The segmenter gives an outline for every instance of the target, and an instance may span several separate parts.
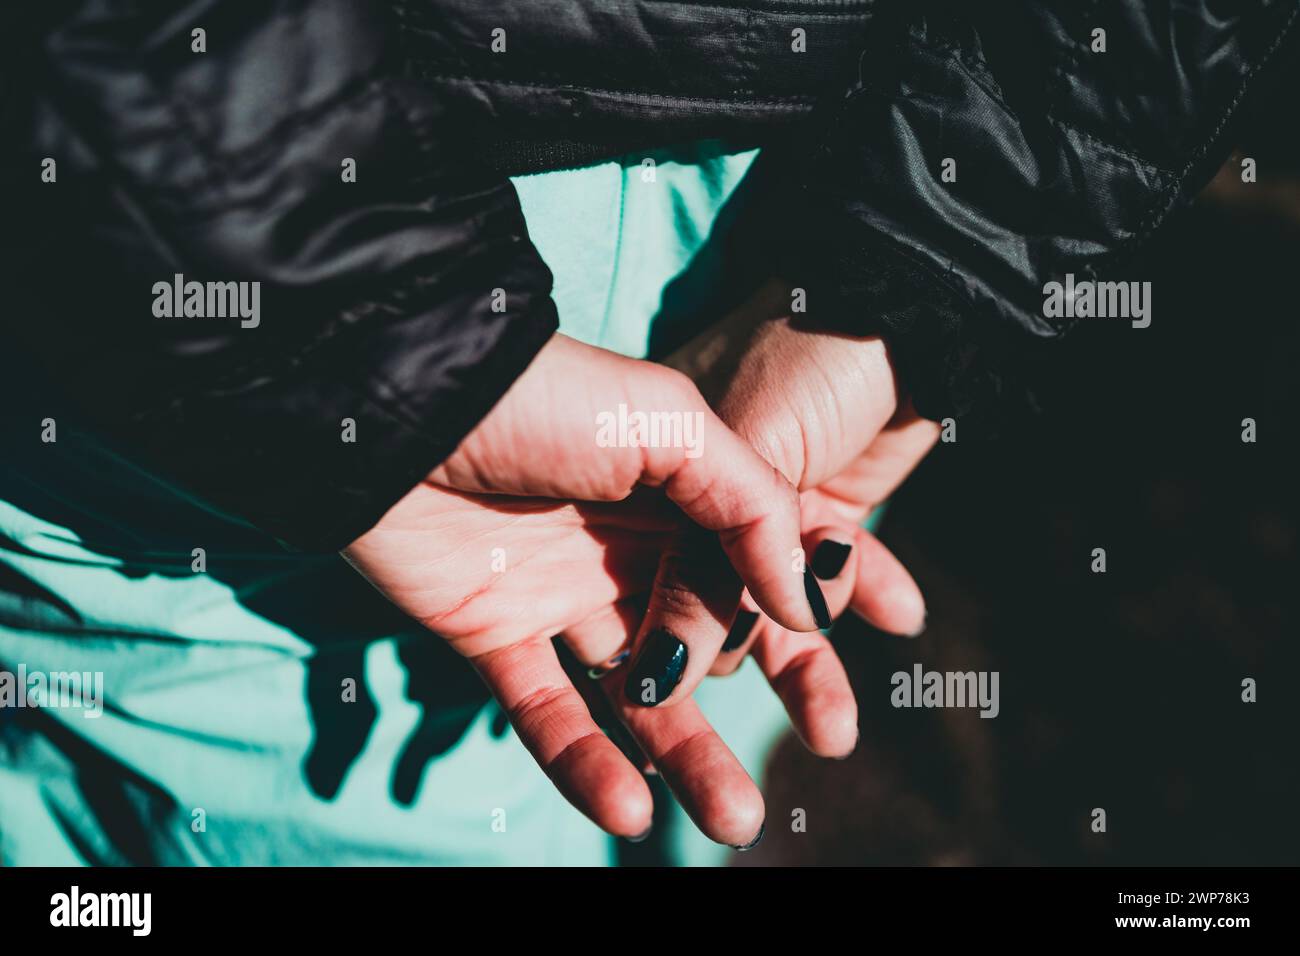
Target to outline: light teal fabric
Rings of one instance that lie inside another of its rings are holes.
[[[517,178],[515,182],[535,243],[555,274],[554,296],[565,334],[634,357],[644,357],[649,350],[652,321],[660,313],[665,286],[690,266],[699,269],[704,246],[719,211],[743,179],[757,151],[731,153],[721,144],[703,142],[689,151],[649,157],[633,157],[580,170]],[[786,722],[780,704],[751,659],[731,678],[706,682],[695,696],[704,712],[756,781],[761,779],[763,759]],[[671,859],[684,866],[721,864],[734,852],[703,837],[674,802],[669,832]]]
[[[97,719],[75,710],[0,708],[0,861],[6,865],[153,862],[165,864],[608,864],[614,844],[559,797],[495,709],[438,684],[428,636],[378,609],[366,587],[335,558],[288,556],[256,532],[221,519],[63,421],[56,444],[41,443],[32,417],[13,416],[0,469],[0,671],[103,671],[105,710]],[[569,335],[631,355],[644,355],[664,286],[696,256],[719,210],[754,158],[703,143],[689,151],[658,157],[651,177],[639,158],[516,180],[530,228],[554,274],[562,327]],[[700,703],[757,778],[764,750],[781,724],[779,706],[751,663],[736,678],[706,683]],[[681,862],[713,863],[727,855],[678,820],[671,833]],[[314,747],[328,737],[353,755],[340,765],[314,761]],[[351,676],[372,705],[338,703],[339,686]],[[374,706],[371,719],[337,718],[340,706]],[[195,546],[206,549],[207,574],[191,570]]]
[[[718,143],[702,143],[690,149],[606,163],[577,170],[518,177],[514,180],[532,238],[555,275],[554,292],[563,332],[586,342],[634,357],[646,357],[653,320],[660,314],[665,287],[689,266],[701,268],[695,257],[708,255],[704,247],[719,211],[743,179],[757,151],[733,153]]]

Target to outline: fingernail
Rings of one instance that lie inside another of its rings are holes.
[[[732,847],[739,852],[745,852],[757,846],[764,836],[765,830],[765,820],[755,837],[748,844]]]
[[[589,669],[588,673],[588,677],[594,680],[601,679],[613,670],[630,656],[630,650],[624,650],[607,661],[602,664],[596,665]]]
[[[853,545],[831,540],[826,540],[817,546],[812,559],[812,566],[815,576],[822,580],[831,580],[838,576],[843,569]]]
[[[811,565],[806,565],[804,572],[804,582],[806,597],[818,628],[824,629],[831,626],[832,621],[826,601],[814,574]]]
[[[924,616],[921,624],[918,629],[905,635],[910,639],[915,639],[922,635],[925,631],[928,624],[928,611]]]
[[[722,647],[723,652],[732,651],[742,646],[745,642],[758,618],[758,613],[747,611],[742,609],[738,613]]]
[[[687,664],[688,652],[686,645],[666,629],[658,628],[650,632],[632,668],[624,689],[626,698],[632,703],[642,706],[653,707],[667,699],[680,681]]]
[[[649,837],[653,830],[653,826],[647,827],[644,832],[636,836],[623,838],[629,843],[638,844],[643,842]]]

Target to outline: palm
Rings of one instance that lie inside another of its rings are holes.
[[[350,549],[350,557],[399,608],[471,659],[525,640],[550,637],[624,597],[649,591],[665,542],[678,525],[668,510],[649,495],[614,505],[561,502],[548,499],[464,493],[425,483],[397,504],[377,529]],[[431,547],[429,542],[455,542],[451,547]]]
[[[662,367],[627,359],[556,336],[453,454],[346,550],[349,561],[397,605],[469,658],[540,765],[573,804],[610,832],[632,836],[648,826],[653,803],[643,778],[600,730],[549,640],[558,633],[583,664],[607,661],[638,632],[670,624],[698,649],[671,706],[649,710],[615,698],[613,708],[707,836],[734,845],[748,843],[762,822],[762,796],[689,698],[690,682],[703,678],[726,632],[717,608],[738,601],[743,579],[768,611],[791,627],[810,629],[816,624],[800,578],[788,573],[780,560],[799,539],[797,493],[770,465],[720,422],[687,378]],[[598,419],[622,404],[639,411],[690,416],[708,451],[696,456],[689,445],[601,442]],[[736,573],[703,583],[719,592],[685,605],[680,583],[695,553],[669,545],[691,523],[715,534]]]

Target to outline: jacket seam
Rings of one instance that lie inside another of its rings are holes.
[[[1175,171],[1154,162],[1136,151],[1109,140],[1100,137],[1074,122],[1064,119],[1053,112],[1046,117],[1048,122],[1062,130],[1076,134],[1093,146],[1129,159],[1166,178],[1176,176]]]
[[[1176,205],[1188,178],[1196,167],[1204,160],[1213,144],[1219,140],[1232,120],[1248,89],[1259,72],[1271,63],[1278,50],[1287,40],[1300,14],[1300,8],[1294,8],[1270,47],[1259,60],[1243,77],[1232,99],[1224,109],[1218,122],[1193,151],[1178,173],[1173,173],[1176,181],[1165,187],[1153,201],[1147,213],[1134,230],[1132,236],[1107,255],[1098,257],[1087,264],[1087,268],[1095,270],[1095,263],[1113,262],[1130,254],[1133,249],[1145,242]]]
[[[664,101],[732,106],[741,105],[785,107],[795,109],[815,104],[820,98],[813,95],[758,97],[707,97],[649,92],[627,89],[586,86],[570,84],[556,85],[501,78],[486,78],[480,75],[427,72],[421,72],[421,78],[430,80],[474,83],[567,93],[573,92]],[[421,62],[413,61],[413,66],[420,67]]]
[[[968,61],[956,47],[947,43],[931,46],[917,44],[917,51],[937,58],[947,58],[962,68],[971,80],[979,86],[990,98],[999,107],[1022,128],[1021,115],[1009,105],[996,87],[996,80],[983,69]],[[1051,105],[1046,120],[1054,125],[1078,134],[1092,144],[1135,161],[1152,170],[1171,176],[1175,173],[1153,162],[1132,149],[1101,137],[1058,115],[1054,105]],[[1064,75],[1057,69],[1057,76]]]

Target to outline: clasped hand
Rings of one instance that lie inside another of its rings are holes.
[[[702,831],[715,841],[741,847],[752,842],[764,824],[763,800],[752,780],[690,698],[704,676],[729,672],[751,653],[782,700],[800,737],[816,754],[842,758],[857,740],[857,709],[842,664],[819,630],[848,606],[882,630],[910,635],[924,626],[924,603],[910,575],[859,523],[931,448],[938,427],[901,408],[886,348],[878,338],[852,338],[802,329],[781,315],[783,287],[773,284],[663,365],[630,359],[557,334],[456,451],[344,552],[349,561],[398,607],[466,657],[480,674],[539,765],[568,800],[608,833],[635,838],[649,829],[653,802],[642,771],[652,764]],[[622,406],[632,413],[676,415],[699,424],[698,443],[597,442],[598,423]],[[587,702],[592,692],[602,694],[635,743],[631,757],[600,730]],[[558,639],[593,675],[580,693],[552,642]]]

